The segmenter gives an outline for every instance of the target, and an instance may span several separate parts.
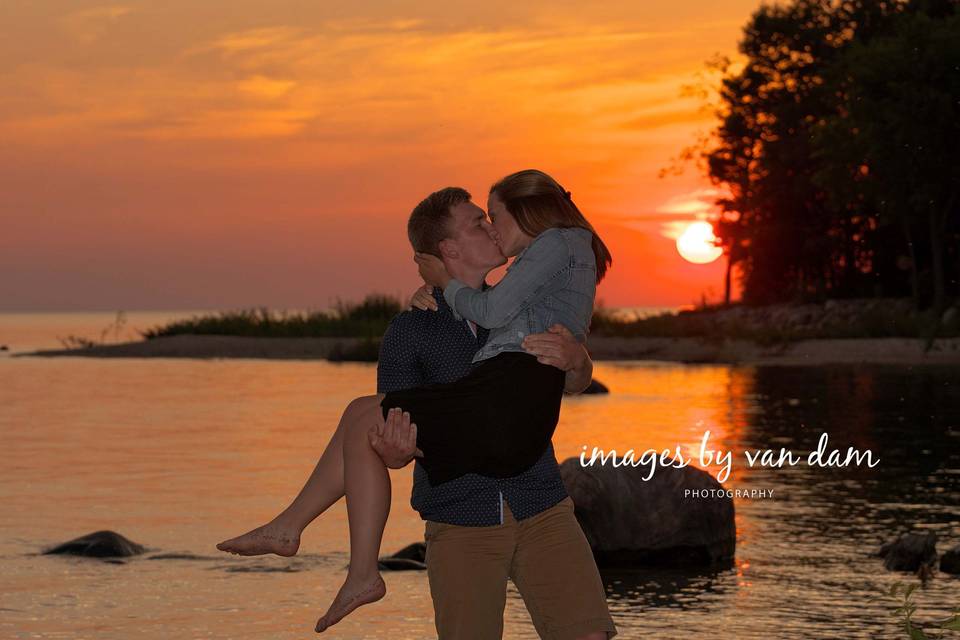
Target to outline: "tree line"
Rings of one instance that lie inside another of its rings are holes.
[[[739,48],[747,62],[740,68],[723,58],[713,64],[722,73],[717,114],[719,122],[699,156],[709,177],[726,194],[717,200],[719,212],[712,224],[728,261],[725,302],[730,303],[730,277],[739,277],[744,303],[753,304],[860,297],[912,297],[918,309],[932,308],[939,312],[960,295],[960,8],[958,0],[858,1],[796,0],[791,3],[760,7],[745,26]]]

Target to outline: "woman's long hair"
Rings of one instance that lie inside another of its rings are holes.
[[[503,178],[493,185],[490,190],[491,195],[495,193],[515,219],[520,229],[526,234],[534,237],[551,227],[570,228],[577,227],[589,230],[593,235],[592,246],[596,261],[596,272],[598,284],[603,278],[607,269],[612,263],[612,256],[601,238],[580,211],[572,199],[570,191],[565,190],[558,182],[544,172],[532,168],[514,173]]]

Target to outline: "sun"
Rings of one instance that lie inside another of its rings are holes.
[[[721,248],[713,244],[715,237],[712,226],[708,222],[702,221],[690,223],[676,241],[677,250],[682,257],[691,263],[700,264],[711,263],[721,256],[723,252]]]

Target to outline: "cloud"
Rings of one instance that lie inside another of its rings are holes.
[[[691,216],[698,215],[705,215],[713,212],[715,208],[713,200],[721,194],[721,190],[711,187],[697,190],[672,197],[666,202],[657,208],[657,212],[686,214]]]
[[[453,131],[485,130],[488,143],[513,146],[517,130],[574,131],[573,122],[586,122],[582,138],[616,140],[617,124],[647,101],[675,99],[680,81],[677,77],[638,73],[633,64],[640,44],[680,35],[599,27],[579,28],[456,29],[433,31],[420,19],[327,21],[309,28],[282,24],[222,33],[183,49],[180,54],[149,67],[126,67],[121,59],[114,65],[72,76],[53,68],[36,68],[20,78],[24,84],[43,82],[44,77],[59,76],[60,119],[68,136],[123,130],[125,137],[135,135],[137,122],[145,139],[210,139],[309,136],[303,140],[335,137],[351,131],[359,144],[394,146],[391,141],[422,130],[426,122],[452,143]],[[129,10],[124,7],[103,7],[72,14],[73,24],[91,39]],[[115,127],[109,126],[109,115],[115,113],[147,113],[143,118],[121,118]],[[19,114],[22,122],[36,124],[31,111]],[[44,130],[55,129],[56,117],[44,120]],[[86,116],[89,126],[76,126]]]
[[[278,47],[288,43],[295,42],[302,34],[303,30],[285,26],[277,26],[245,30],[217,37],[214,41],[190,48],[183,53],[186,57],[209,51],[218,51],[227,55],[249,53]]]
[[[293,81],[276,79],[261,75],[254,75],[239,82],[238,87],[241,91],[256,97],[271,99],[279,98],[289,92],[297,83]]]
[[[403,241],[403,224],[411,206],[436,187],[460,183],[482,197],[491,181],[523,166],[543,168],[568,185],[590,219],[603,225],[618,262],[604,294],[625,301],[691,299],[705,267],[690,272],[659,225],[694,220],[708,195],[697,193],[703,179],[689,175],[656,180],[657,170],[684,145],[691,103],[679,91],[717,47],[734,48],[734,28],[712,39],[693,23],[689,12],[656,3],[615,2],[585,10],[572,3],[491,3],[473,6],[430,0],[413,12],[394,3],[198,3],[187,0],[129,3],[105,4],[51,18],[49,2],[17,3],[16,33],[0,44],[4,98],[0,103],[0,170],[9,186],[0,196],[7,208],[21,212],[23,246],[49,248],[18,259],[24,265],[67,254],[80,265],[91,253],[85,246],[55,246],[61,228],[83,229],[94,242],[154,248],[159,261],[189,253],[196,262],[170,280],[190,283],[198,265],[227,272],[237,300],[259,295],[287,276],[276,265],[315,263],[350,252],[362,258],[362,279],[344,283],[327,278],[321,268],[309,282],[310,296],[342,295],[400,275],[415,279]],[[306,246],[295,251],[263,242],[266,229]],[[248,255],[262,258],[263,283],[251,287]],[[360,249],[342,241],[354,233],[375,243]],[[714,20],[713,11],[702,4],[694,19]],[[209,267],[210,254],[230,256]],[[184,228],[196,245],[184,247]]]
[[[84,44],[90,44],[103,37],[120,18],[132,12],[132,7],[115,5],[94,7],[70,13],[62,17],[60,21],[62,29],[77,40]]]
[[[627,213],[615,217],[618,223],[632,229],[650,231],[655,229],[660,236],[674,240],[680,236],[691,222],[708,219],[715,210],[712,200],[721,194],[720,190],[712,187],[704,187],[670,197],[663,203],[652,211],[643,213]]]
[[[707,120],[697,109],[677,109],[675,104],[671,104],[669,108],[660,107],[649,110],[638,116],[623,122],[621,126],[628,130],[647,130],[676,125],[686,125]]]

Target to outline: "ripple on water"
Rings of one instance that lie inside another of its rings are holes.
[[[347,401],[374,386],[375,372],[370,365],[336,365],[320,362],[235,362],[2,359],[0,373],[12,398],[0,415],[0,431],[10,465],[0,465],[0,501],[4,506],[4,535],[0,540],[4,602],[0,636],[76,637],[78,628],[91,637],[302,637],[340,586],[348,559],[345,509],[336,506],[309,527],[302,554],[293,559],[228,557],[208,554],[218,540],[260,524],[288,503],[312,468]],[[709,427],[716,445],[730,451],[784,447],[800,453],[814,449],[820,432],[829,431],[831,445],[874,450],[882,461],[875,469],[749,469],[740,457],[726,486],[774,489],[772,499],[736,499],[738,545],[734,568],[683,574],[664,571],[604,572],[610,608],[623,637],[844,638],[895,637],[889,603],[878,595],[897,581],[914,582],[912,575],[887,573],[875,553],[880,544],[915,526],[937,532],[941,551],[960,542],[960,446],[960,370],[867,367],[787,368],[597,363],[596,375],[614,390],[609,396],[566,399],[554,444],[560,460],[579,454],[583,445],[640,450],[693,442]],[[433,633],[432,607],[425,573],[388,574],[389,597],[343,626],[343,637],[423,638]],[[114,565],[87,559],[37,556],[43,546],[104,528],[115,529],[152,548],[151,554]],[[423,524],[409,508],[410,475],[394,472],[393,508],[383,548],[395,549],[422,538]],[[914,596],[923,620],[947,615],[958,600],[960,579],[939,574]],[[536,638],[519,594],[511,587],[507,605],[505,638]]]

